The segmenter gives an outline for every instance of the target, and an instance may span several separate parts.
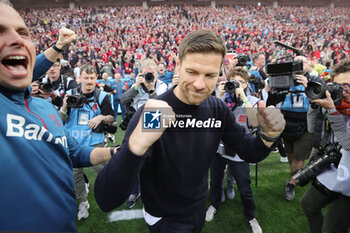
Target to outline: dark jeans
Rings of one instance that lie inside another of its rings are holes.
[[[204,199],[194,210],[192,214],[187,215],[183,216],[169,217],[164,217],[159,221],[155,224],[151,226],[148,226],[150,233],[200,233],[203,227],[205,219],[206,207],[206,200]]]
[[[237,162],[229,160],[217,155],[214,160],[211,169],[210,197],[211,205],[218,209],[221,202],[221,186],[222,180],[224,176],[224,170],[227,163],[229,167],[231,172],[231,173],[235,180],[238,188],[243,205],[244,209],[244,214],[245,218],[249,221],[254,218],[255,206],[253,197],[253,193],[250,184],[251,183],[250,176],[250,167],[249,163],[245,162]]]
[[[309,189],[306,191],[301,200],[301,205],[304,212],[307,217],[309,223],[310,233],[347,233],[350,226],[350,197],[340,195],[336,197],[332,197],[325,194],[320,191],[311,185]],[[331,206],[325,218],[322,213],[322,208],[331,203]]]

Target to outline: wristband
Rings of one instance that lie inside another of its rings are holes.
[[[276,136],[278,137],[272,137],[274,138],[269,137],[266,135],[260,132],[259,133],[260,137],[266,141],[271,142],[276,142],[278,139],[280,135]]]
[[[51,46],[56,52],[61,53],[64,51],[64,50],[57,48],[56,44],[56,40]]]
[[[245,101],[243,101],[243,105],[244,105],[250,101],[247,100]]]
[[[110,149],[110,152],[111,158],[117,153],[114,153],[114,149],[118,147],[120,147],[120,145],[114,145],[116,146],[112,146]],[[118,150],[117,149],[117,151],[118,151]]]
[[[328,115],[338,115],[339,113],[336,108],[331,108],[333,109],[327,110]]]
[[[110,151],[111,159],[114,155],[114,150],[116,147],[117,146],[113,146],[110,148]]]

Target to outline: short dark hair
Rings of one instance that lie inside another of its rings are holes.
[[[96,68],[92,65],[88,64],[89,65],[85,65],[80,68],[80,74],[82,74],[84,72],[88,74],[92,74],[93,73],[97,74]]]
[[[350,71],[350,58],[345,58],[347,59],[342,60],[342,62],[338,64],[333,67],[330,73],[330,75],[332,79],[336,76],[342,73],[345,73]]]
[[[265,53],[263,52],[258,52],[254,54],[252,59],[253,61],[253,63],[258,59],[260,55],[265,55]]]
[[[229,80],[233,77],[238,76],[242,77],[244,80],[248,82],[250,77],[248,72],[245,68],[241,67],[236,67],[232,69],[227,76],[228,81]]]
[[[185,36],[185,37],[180,44],[179,49],[179,57],[180,63],[188,53],[204,53],[202,54],[216,53],[222,55],[222,59],[221,64],[222,64],[225,58],[226,54],[226,48],[225,44],[223,40],[219,35],[212,31],[208,30],[201,29],[201,30],[194,31]]]

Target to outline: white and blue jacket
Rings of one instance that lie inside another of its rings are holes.
[[[100,107],[104,98],[109,95],[103,91],[99,91],[99,98],[95,97],[96,93],[97,93],[97,89],[95,87],[94,96],[89,98],[82,108],[74,109],[70,110],[69,116],[65,122],[65,127],[70,134],[77,140],[79,144],[90,146],[96,145],[104,142],[105,137],[104,132],[94,132],[88,125],[88,121],[97,116],[102,114]],[[71,94],[71,91],[67,91],[67,94]]]
[[[1,145],[0,164],[0,231],[54,231],[58,232],[69,231],[76,231],[75,224],[77,209],[74,190],[72,167],[91,166],[90,159],[91,147],[80,147],[77,142],[65,129],[56,109],[44,99],[31,97],[29,89],[17,91],[11,90],[0,87],[0,105],[2,109],[0,113],[0,141]]]

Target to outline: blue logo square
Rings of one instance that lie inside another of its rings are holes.
[[[146,129],[160,129],[161,127],[161,111],[160,113],[158,109],[157,111],[144,111],[143,116],[143,128]]]

